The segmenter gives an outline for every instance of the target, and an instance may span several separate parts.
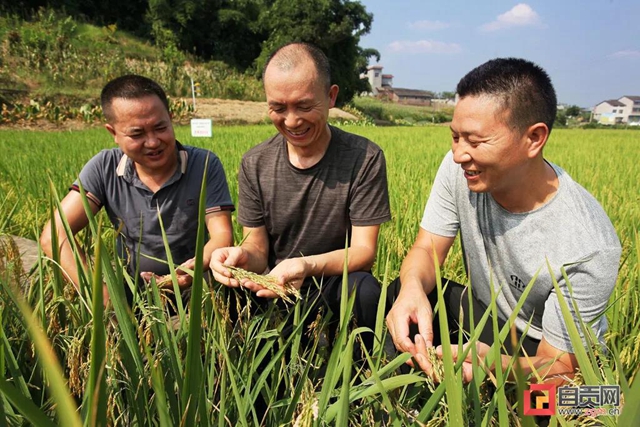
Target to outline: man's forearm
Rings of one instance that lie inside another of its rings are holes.
[[[219,232],[211,235],[210,238],[205,245],[203,253],[203,267],[206,272],[210,267],[211,256],[214,251],[219,248],[228,247],[233,244],[233,237],[231,232]]]
[[[304,261],[308,264],[307,277],[314,276],[334,276],[343,274],[344,262],[348,254],[347,267],[349,273],[357,271],[367,271],[371,269],[375,258],[375,254],[371,249],[362,247],[351,247],[347,250],[341,249],[322,254],[302,257]]]
[[[401,293],[407,292],[411,293],[422,290],[427,295],[432,292],[435,287],[436,278],[435,273],[435,265],[433,261],[433,256],[423,249],[414,247],[410,250],[402,264],[400,272]]]
[[[60,265],[67,280],[71,281],[75,288],[79,291],[79,274],[75,258],[75,256],[66,236],[59,236],[58,238],[60,243],[59,246],[59,259]],[[43,245],[43,250],[48,257],[53,258],[53,252],[52,241],[47,245]],[[83,251],[78,246],[78,255],[85,269],[86,267],[86,257]]]
[[[510,368],[509,380],[515,380],[516,367],[515,363],[519,365],[521,371],[524,376],[528,377],[535,372],[536,374],[531,378],[534,379],[538,377],[542,378],[542,382],[552,384],[561,385],[566,382],[566,378],[572,378],[576,372],[573,369],[560,361],[553,358],[542,356],[522,357],[518,357],[512,366],[512,357],[507,355],[501,355],[501,362],[503,372]]]

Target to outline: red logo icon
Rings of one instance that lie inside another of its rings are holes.
[[[556,409],[556,385],[548,384],[531,384],[528,390],[524,390],[524,415],[529,416],[534,416],[539,415],[546,416],[555,415]],[[531,393],[535,391],[542,392],[542,394],[536,393],[534,407],[532,407],[533,401],[532,403]]]

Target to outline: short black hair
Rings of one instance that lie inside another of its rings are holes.
[[[101,94],[101,103],[103,114],[109,123],[115,120],[111,106],[114,98],[137,99],[156,95],[170,113],[167,95],[160,85],[151,79],[140,75],[129,74],[121,76],[110,81],[103,88]]]
[[[305,59],[311,59],[318,74],[318,76],[326,90],[329,91],[331,84],[331,72],[330,61],[322,50],[318,47],[312,44],[304,42],[290,42],[279,47],[273,52],[269,56],[265,64],[262,75],[264,81],[264,76],[268,66],[273,62],[278,66],[285,69],[291,69],[298,65]]]
[[[459,97],[488,95],[497,98],[502,102],[504,110],[508,110],[509,114],[507,120],[522,133],[531,125],[541,122],[547,125],[550,132],[557,113],[557,100],[555,91],[549,76],[542,68],[530,61],[518,58],[497,58],[484,63],[471,71],[461,79],[457,86],[457,92]]]

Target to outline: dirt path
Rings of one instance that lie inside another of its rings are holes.
[[[260,102],[214,99],[204,99],[198,98],[196,101],[196,109],[195,116],[198,118],[211,118],[214,122],[223,123],[246,123],[250,124],[265,123],[269,122],[267,114],[267,106],[266,102]],[[330,109],[329,118],[343,118],[349,120],[357,120],[356,117],[337,108]],[[184,98],[189,102],[192,100]]]

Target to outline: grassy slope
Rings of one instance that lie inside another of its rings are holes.
[[[260,84],[253,76],[241,74],[222,62],[203,62],[183,52],[163,51],[149,42],[132,36],[112,26],[100,27],[77,22],[72,19],[50,11],[40,11],[32,21],[25,21],[12,16],[0,16],[0,89],[19,89],[27,92],[16,95],[7,91],[0,92],[5,101],[27,101],[31,99],[45,99],[67,104],[81,105],[88,100],[96,100],[104,84],[113,77],[128,73],[143,74],[158,81],[171,96],[185,96],[190,94],[191,78],[201,84],[202,96],[234,99],[257,100],[262,90]]]

